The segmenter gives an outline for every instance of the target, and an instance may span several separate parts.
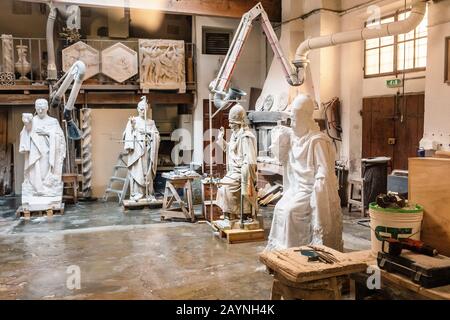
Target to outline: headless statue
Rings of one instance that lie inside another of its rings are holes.
[[[123,135],[125,141],[124,148],[128,155],[128,166],[130,182],[130,200],[138,201],[143,198],[148,198],[149,201],[154,199],[153,181],[155,177],[157,168],[158,152],[160,141],[159,132],[153,120],[147,118],[148,105],[145,97],[143,97],[137,106],[138,116],[134,117],[130,117]]]
[[[343,247],[342,238],[342,215],[338,190],[338,185],[334,167],[335,153],[330,139],[320,131],[313,119],[314,103],[308,96],[300,95],[292,102],[292,128],[280,126],[275,128],[272,132],[272,151],[285,168],[284,194],[274,209],[272,225],[266,250],[277,250],[311,244],[322,244],[342,252]]]
[[[217,197],[217,204],[222,209],[225,218],[235,219],[240,217],[241,199],[241,194],[243,197],[243,214],[249,216],[252,212],[251,208],[257,209],[257,194],[256,190],[257,172],[257,167],[256,160],[257,156],[256,145],[256,138],[246,123],[246,114],[245,110],[241,105],[237,104],[230,109],[229,116],[229,125],[232,131],[232,135],[229,142],[224,141],[224,129],[221,127],[218,139],[219,145],[226,151],[227,157],[227,172],[225,176],[221,181],[221,185],[218,190]]]
[[[66,144],[63,132],[56,118],[48,116],[48,102],[44,99],[37,99],[35,103],[36,116],[26,112],[22,116],[24,127],[20,134],[20,141],[19,152],[25,155],[24,180],[22,187],[22,206],[31,210],[59,209],[61,205],[63,189],[62,174],[63,161],[66,155]]]

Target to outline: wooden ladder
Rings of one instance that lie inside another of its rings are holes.
[[[103,197],[103,201],[106,202],[111,194],[117,195],[120,204],[122,203],[127,193],[129,186],[130,181],[129,180],[127,163],[124,158],[128,157],[126,153],[121,152],[118,157],[117,163],[114,167],[113,175],[110,178],[106,189]],[[122,182],[122,188],[117,189],[113,188],[113,184],[118,184]],[[124,174],[120,174],[122,170],[126,170],[125,177]]]

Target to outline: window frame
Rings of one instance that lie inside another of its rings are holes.
[[[380,41],[379,47],[367,49],[367,42],[368,41],[364,40],[364,65],[363,67],[364,79],[376,78],[380,77],[393,76],[391,75],[398,76],[399,74],[408,73],[421,72],[426,70],[426,67],[416,67],[408,69],[398,70],[398,48],[399,44],[406,43],[412,41],[414,42],[414,46],[413,50],[414,54],[413,59],[415,66],[416,60],[416,41],[420,39],[428,38],[428,28],[427,31],[427,35],[424,37],[416,37],[417,27],[414,30],[414,37],[412,40],[408,40],[398,41],[399,35],[395,35],[393,44],[386,45],[382,46]],[[381,49],[389,46],[393,46],[393,54],[394,58],[393,65],[393,71],[391,72],[380,73],[368,75],[366,73],[366,67],[367,51],[376,49],[380,50],[378,54],[378,65],[380,70],[381,63]],[[403,13],[410,12],[410,10],[397,10],[395,13],[384,16],[379,19],[381,20],[386,19],[394,17],[394,22],[399,22],[399,16]],[[365,27],[367,27],[367,20],[364,24]],[[428,41],[427,44],[428,47]]]

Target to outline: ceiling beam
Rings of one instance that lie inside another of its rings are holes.
[[[77,4],[81,6],[98,7],[126,7],[138,9],[156,10],[168,13],[175,14],[196,15],[235,18],[239,18],[260,1],[268,14],[271,21],[276,22],[281,22],[281,0],[110,0],[106,1],[102,0],[53,0],[53,3],[70,4]],[[46,0],[20,0],[23,1],[41,3],[46,3],[50,1]]]

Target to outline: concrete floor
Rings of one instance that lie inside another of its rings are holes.
[[[204,223],[160,222],[158,209],[150,210],[134,210],[124,214],[121,207],[113,202],[80,203],[76,206],[68,206],[64,216],[33,218],[29,221],[15,218],[15,211],[18,205],[18,198],[0,198],[0,299],[269,299],[272,277],[266,273],[265,268],[258,260],[258,254],[265,248],[265,242],[228,245],[213,234],[209,225]],[[370,230],[356,223],[358,219],[344,214],[344,240],[346,250],[361,250],[370,248]],[[69,289],[66,282],[71,279],[70,266],[80,267],[81,289]],[[273,209],[267,207],[264,211],[266,233],[269,229]]]

